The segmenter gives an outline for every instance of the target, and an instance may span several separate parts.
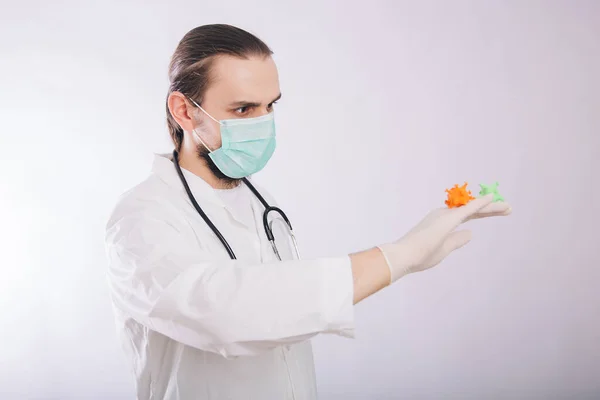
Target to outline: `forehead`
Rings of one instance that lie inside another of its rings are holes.
[[[278,73],[275,63],[271,57],[257,56],[252,56],[246,59],[229,56],[220,56],[215,59],[211,69],[211,82],[205,96],[206,101],[228,102],[245,101],[261,103],[270,102],[280,93]]]

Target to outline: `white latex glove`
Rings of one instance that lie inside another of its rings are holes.
[[[471,239],[471,232],[467,230],[455,231],[458,226],[469,220],[493,216],[500,216],[509,215],[511,211],[510,204],[503,202],[492,203],[493,195],[488,195],[471,201],[465,206],[450,209],[444,208],[433,210],[418,224],[400,239],[392,243],[378,246],[383,253],[391,272],[391,283],[409,273],[426,270],[438,264],[450,253],[468,243]]]

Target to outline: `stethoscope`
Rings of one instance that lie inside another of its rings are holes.
[[[258,199],[265,208],[263,215],[263,226],[267,237],[277,258],[282,262],[282,259],[275,243],[275,239],[273,233],[272,225],[276,218],[269,222],[268,218],[269,212],[275,212],[279,214],[285,222],[292,240],[297,259],[300,259],[299,255],[298,248],[295,236],[293,232],[291,223],[285,213],[279,207],[270,206],[251,183],[246,178],[242,178],[242,180]],[[226,240],[210,219],[200,207],[194,197],[179,165],[178,153],[175,149],[173,152],[173,162],[180,179],[193,206],[223,245],[228,253],[231,259],[236,259],[235,254]]]

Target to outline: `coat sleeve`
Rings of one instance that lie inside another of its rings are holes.
[[[109,283],[114,304],[119,310],[146,327],[187,345],[228,357],[254,355],[281,345],[303,341],[319,333],[332,333],[353,338],[354,321],[353,298],[353,280],[349,257],[289,261],[266,264],[257,264],[236,260],[203,258],[196,244],[190,243],[190,233],[164,219],[142,210],[133,212],[111,219],[106,230],[106,248],[109,261]]]

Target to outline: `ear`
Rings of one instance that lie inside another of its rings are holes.
[[[185,96],[179,92],[175,91],[169,94],[167,103],[170,112],[175,121],[180,125],[183,130],[188,132],[194,129],[194,120],[192,117],[192,110],[193,106],[189,104],[189,103]]]

